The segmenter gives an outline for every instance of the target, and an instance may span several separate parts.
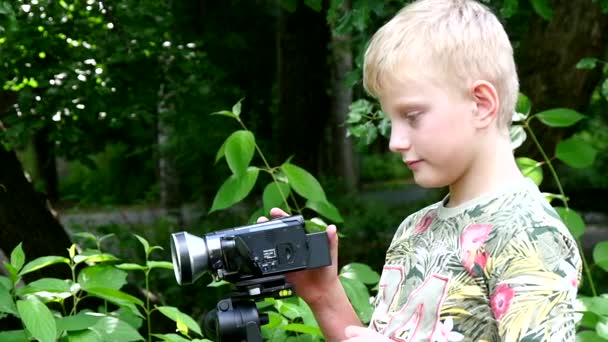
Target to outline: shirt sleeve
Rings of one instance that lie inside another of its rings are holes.
[[[493,268],[488,286],[491,310],[497,323],[501,341],[571,341],[575,339],[575,301],[581,274],[581,261],[576,242],[568,235],[553,227],[541,227],[519,232],[508,241],[493,260]]]

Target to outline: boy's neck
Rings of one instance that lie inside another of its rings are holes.
[[[455,207],[480,196],[501,189],[510,184],[513,184],[522,179],[523,177],[515,161],[510,141],[510,139],[502,137],[498,139],[485,139],[494,143],[481,144],[482,148],[477,157],[462,177],[449,186],[449,200],[446,206],[451,207]]]

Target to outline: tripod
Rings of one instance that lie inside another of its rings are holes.
[[[222,341],[249,342],[263,342],[260,326],[268,324],[269,319],[267,314],[258,312],[255,302],[267,297],[278,298],[283,298],[293,296],[293,286],[286,282],[283,275],[265,277],[251,279],[235,283],[236,291],[231,293],[229,297],[221,300],[217,303],[216,308],[208,313],[205,318],[205,329],[208,335],[218,342]]]

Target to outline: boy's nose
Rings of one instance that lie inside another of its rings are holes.
[[[389,144],[389,149],[394,152],[398,152],[410,150],[411,146],[411,142],[409,137],[406,133],[401,130],[393,129],[391,133]]]

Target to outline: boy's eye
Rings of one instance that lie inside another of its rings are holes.
[[[416,122],[419,117],[421,113],[419,112],[409,112],[404,114],[405,119],[406,119],[411,122]]]

